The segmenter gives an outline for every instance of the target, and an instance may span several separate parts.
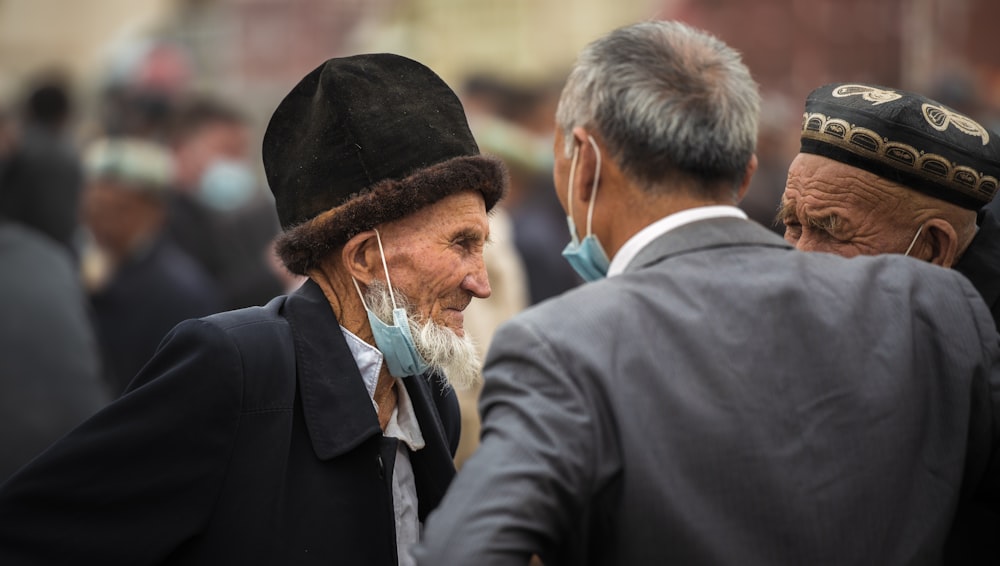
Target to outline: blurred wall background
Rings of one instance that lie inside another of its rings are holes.
[[[576,52],[588,41],[619,25],[648,18],[677,18],[711,31],[741,51],[760,84],[765,98],[760,151],[772,156],[773,173],[764,168],[756,192],[767,208],[782,177],[781,168],[795,153],[802,101],[810,89],[830,81],[868,81],[921,91],[995,126],[1000,100],[1000,51],[994,47],[993,26],[1000,21],[1000,3],[995,0],[561,0],[143,0],[0,0],[0,104],[11,104],[33,75],[57,69],[69,76],[81,101],[80,131],[87,133],[88,107],[110,83],[140,80],[211,92],[235,99],[254,117],[260,130],[279,99],[295,81],[328,57],[367,51],[392,51],[416,58],[432,67],[457,89],[471,73],[488,74],[521,85],[562,79]],[[151,51],[151,40],[168,42],[179,49],[136,78],[135,61]]]
[[[200,85],[256,95],[245,87],[282,87],[328,57],[369,50],[393,50],[421,59],[452,82],[472,70],[488,68],[523,81],[563,70],[584,43],[618,25],[646,18],[677,18],[710,30],[742,51],[762,86],[797,96],[818,83],[834,79],[875,80],[908,88],[927,89],[943,71],[967,73],[980,81],[991,104],[1000,104],[1000,56],[994,47],[992,26],[1000,19],[1000,3],[987,0],[641,0],[306,0],[0,0],[0,94],[8,97],[22,79],[43,68],[61,67],[84,82],[106,71],[110,60],[128,49],[128,41],[150,36],[174,39],[189,47],[194,56]]]

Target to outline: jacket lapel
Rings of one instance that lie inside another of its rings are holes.
[[[297,368],[299,389],[305,421],[316,455],[322,460],[332,459],[353,449],[369,438],[381,435],[379,423],[356,363],[344,338],[337,320],[326,298],[317,284],[308,279],[300,289],[288,297],[285,308],[285,314],[292,330]]]
[[[679,227],[661,235],[641,250],[625,269],[626,273],[642,269],[674,256],[716,248],[739,246],[760,246],[791,249],[795,249],[780,237],[757,223],[739,218],[729,217],[722,217],[697,221]]]

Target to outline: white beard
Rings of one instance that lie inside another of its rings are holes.
[[[398,289],[393,289],[396,305],[405,309],[410,332],[414,340],[414,346],[420,355],[435,371],[444,376],[448,384],[458,390],[467,390],[481,381],[481,363],[474,343],[468,335],[461,337],[454,333],[450,328],[436,324],[430,320],[423,322],[421,316],[413,312],[411,301]],[[393,324],[393,303],[387,286],[379,280],[372,280],[364,294],[367,305],[384,323]]]

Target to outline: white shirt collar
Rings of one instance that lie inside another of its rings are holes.
[[[397,404],[396,408],[392,413],[389,422],[386,427],[385,436],[394,437],[407,445],[411,451],[416,451],[425,447],[425,442],[417,420],[406,388],[401,378],[396,378]],[[420,379],[420,376],[411,376],[410,379]]]
[[[616,253],[610,264],[607,275],[609,277],[623,273],[629,264],[642,249],[661,235],[686,224],[706,219],[724,217],[748,218],[744,212],[735,206],[725,205],[712,205],[686,209],[667,216],[650,224],[631,237]]]
[[[405,385],[400,378],[396,378],[397,404],[391,415],[385,431],[385,436],[394,437],[407,444],[411,450],[415,451],[423,448],[425,443],[409,397]],[[340,326],[342,333],[357,364],[374,409],[377,415],[378,407],[374,400],[374,395],[383,361],[383,354],[375,347],[356,336],[344,327]]]
[[[384,356],[378,349],[356,336],[342,325],[341,331],[356,362],[369,396],[373,399]]]

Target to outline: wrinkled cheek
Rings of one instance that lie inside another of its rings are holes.
[[[866,254],[855,246],[846,245],[848,246],[831,246],[824,250],[816,250],[819,251],[824,251],[838,255],[842,257],[849,258],[855,257],[861,255],[876,255],[872,253]]]

